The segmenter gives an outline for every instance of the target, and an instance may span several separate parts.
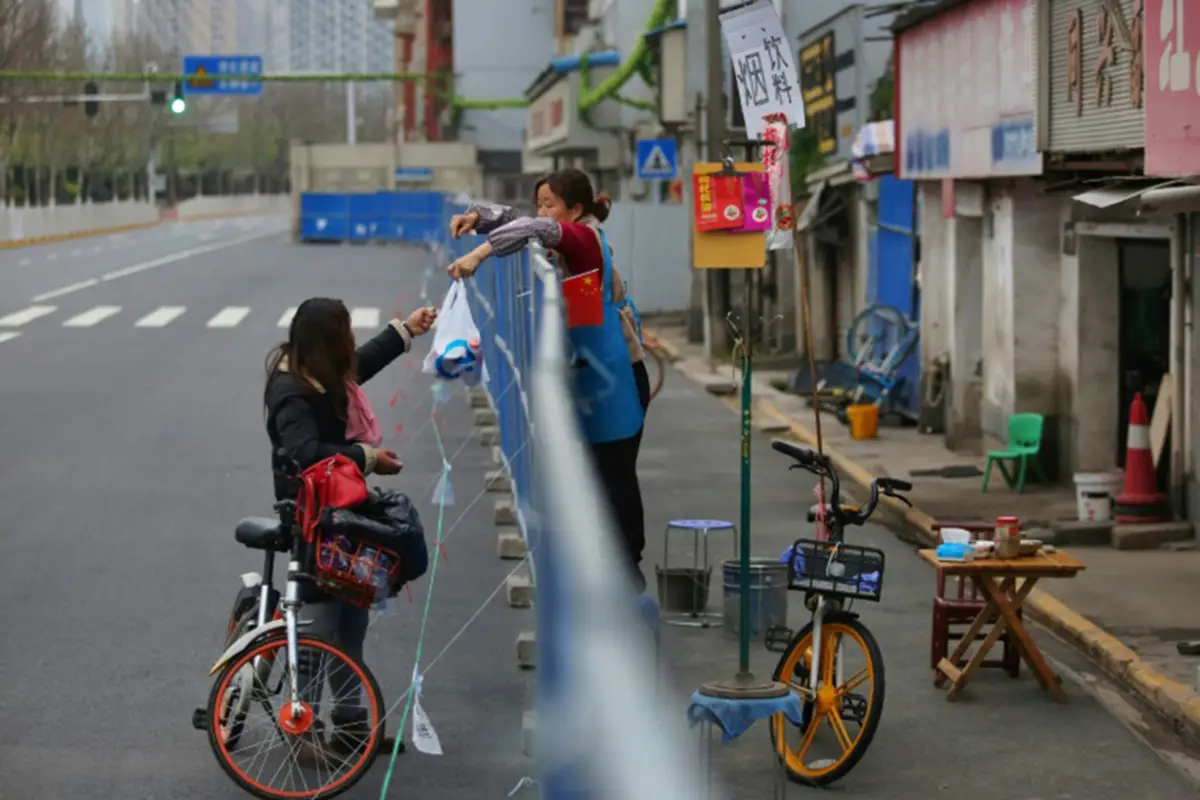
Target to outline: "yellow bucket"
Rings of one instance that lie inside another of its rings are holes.
[[[856,440],[870,440],[876,438],[879,420],[879,409],[877,405],[869,404],[861,404],[859,405],[852,405],[847,408],[851,439]]]

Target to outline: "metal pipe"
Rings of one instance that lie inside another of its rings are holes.
[[[348,145],[353,146],[357,145],[357,123],[356,100],[356,84],[353,80],[346,84],[346,136]]]

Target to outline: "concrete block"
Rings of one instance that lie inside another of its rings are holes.
[[[524,558],[527,554],[527,545],[519,530],[514,527],[505,527],[498,530],[497,546],[499,558],[506,560],[518,560]]]
[[[1044,542],[1058,546],[1107,546],[1111,545],[1113,523],[1109,521],[1063,521],[1054,523],[1051,530],[1032,531],[1025,534],[1026,538],[1042,539]]]
[[[497,424],[497,420],[495,411],[489,407],[474,408],[474,424],[478,427],[493,427]]]
[[[504,460],[502,448],[497,445],[492,447],[492,460],[495,466],[499,467],[504,464]]]
[[[479,438],[482,446],[492,447],[499,444],[499,436],[498,429],[494,427],[484,427],[479,429]]]
[[[477,387],[472,387],[468,392],[470,407],[474,409],[490,409],[490,401],[485,391],[477,389]]]
[[[786,433],[790,431],[790,426],[785,422],[769,417],[765,417],[754,424],[760,432],[770,435]]]
[[[485,491],[496,493],[503,492],[512,492],[512,487],[511,480],[506,472],[502,470],[495,470],[485,473]]]
[[[1136,550],[1155,549],[1168,543],[1184,541],[1194,538],[1194,533],[1191,523],[1184,521],[1138,524],[1115,524],[1112,529],[1111,542],[1113,547],[1119,550]]]
[[[731,396],[738,390],[733,382],[724,380],[713,380],[706,383],[704,387],[709,393],[719,396]]]
[[[506,595],[509,606],[513,608],[532,608],[535,590],[532,580],[529,576],[517,575],[512,575],[507,579],[506,588]]]
[[[536,633],[531,631],[526,631],[518,634],[516,643],[517,649],[517,656],[518,666],[522,669],[535,669],[536,665],[537,648]]]
[[[515,508],[511,499],[499,500],[495,503],[494,523],[499,526],[512,526],[517,525],[518,521]]]
[[[535,753],[535,747],[537,723],[536,710],[523,711],[522,718],[522,744],[523,752],[526,756],[533,757]]]

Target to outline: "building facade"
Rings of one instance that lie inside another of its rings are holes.
[[[269,42],[267,57],[268,69],[289,72],[364,73],[388,73],[393,71],[395,46],[392,24],[388,21],[377,19],[369,2],[355,0],[272,0],[269,19],[264,26]]]

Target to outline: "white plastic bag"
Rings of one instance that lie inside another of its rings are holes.
[[[435,325],[432,346],[423,363],[423,372],[445,380],[462,379],[467,385],[476,385],[487,378],[483,358],[480,333],[473,320],[467,299],[466,288],[462,280],[456,280],[452,284],[444,300]]]

